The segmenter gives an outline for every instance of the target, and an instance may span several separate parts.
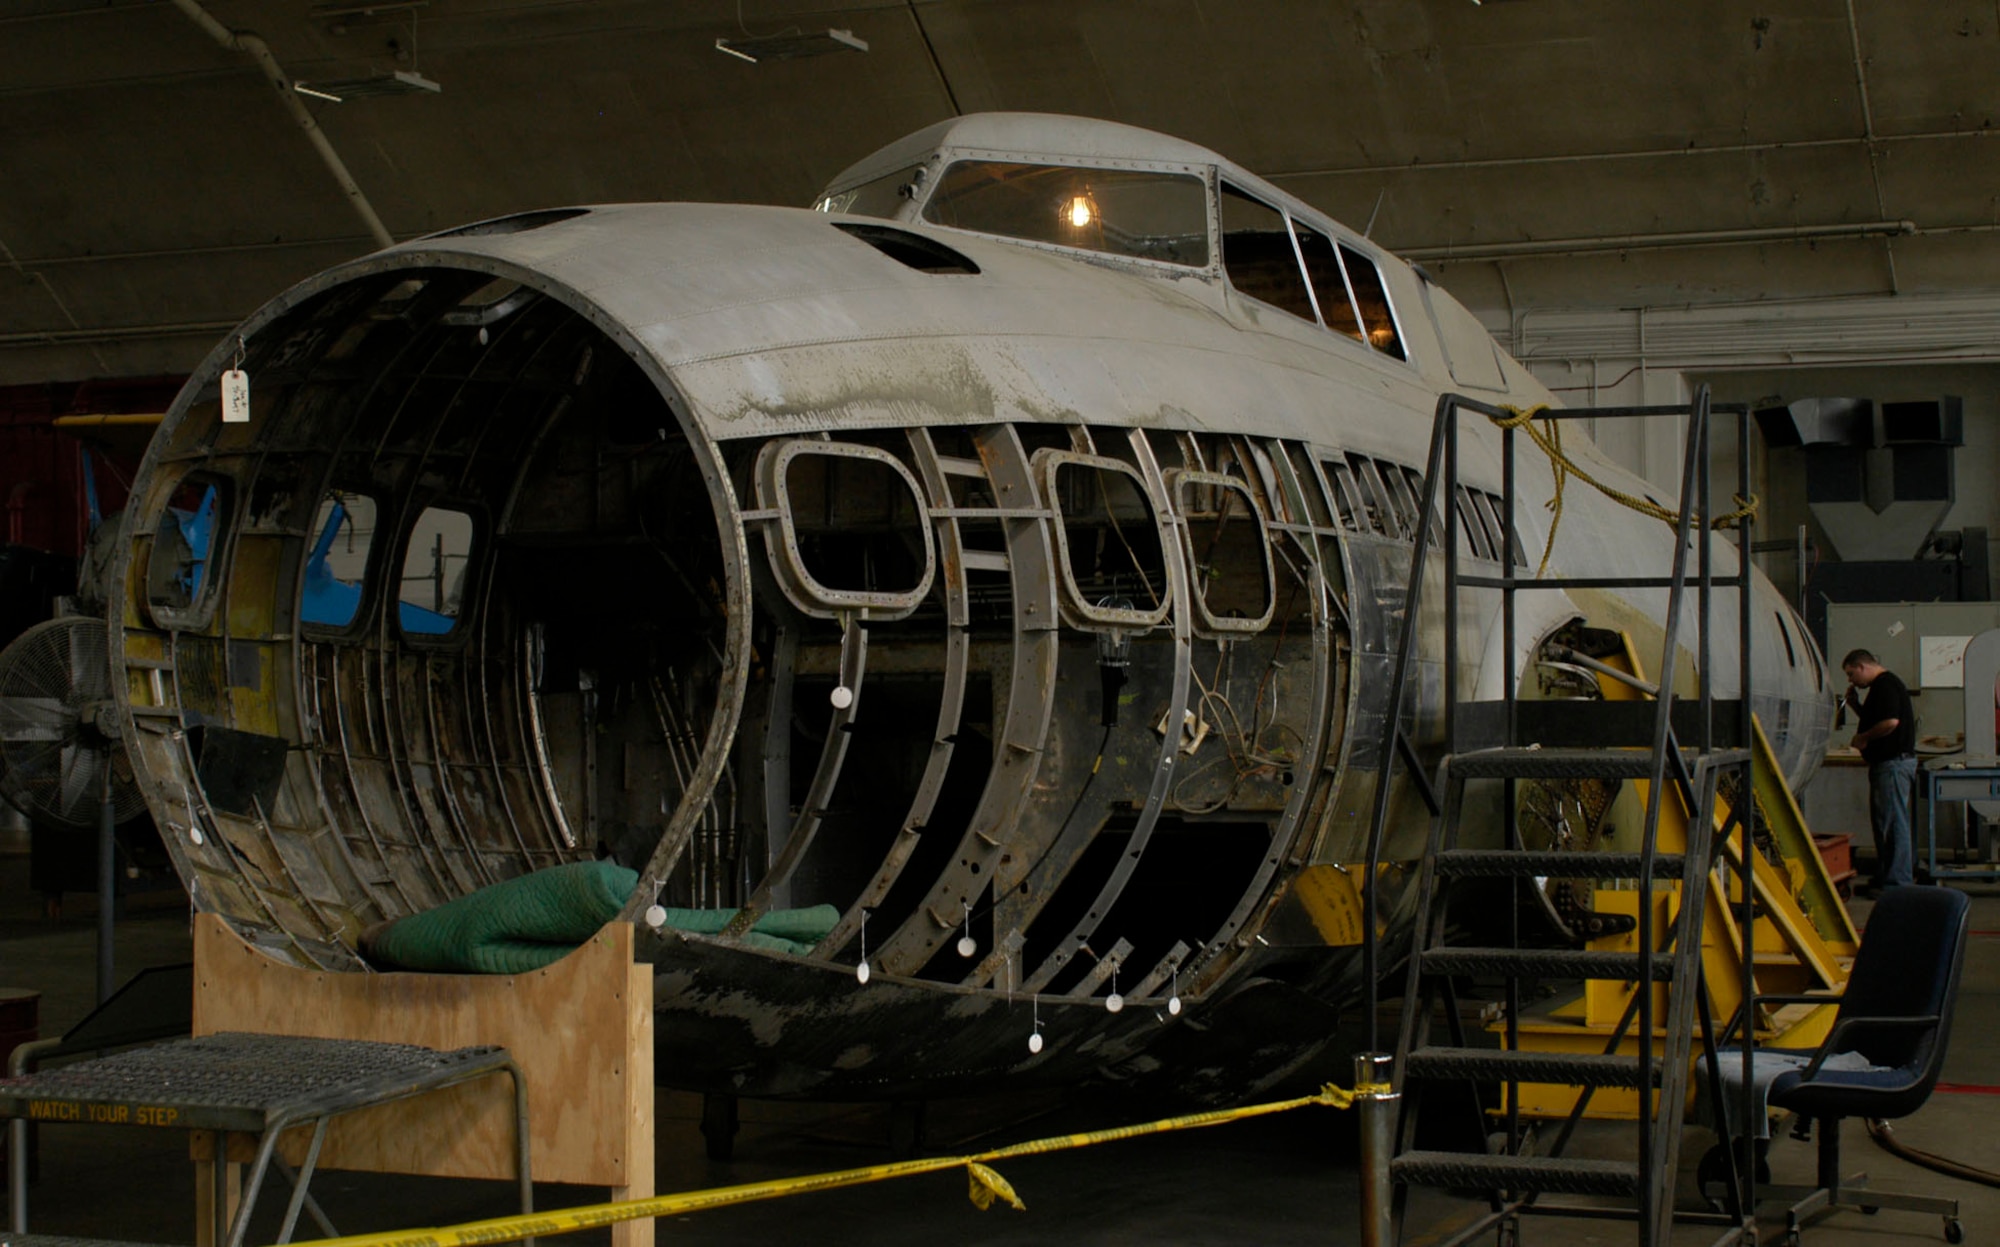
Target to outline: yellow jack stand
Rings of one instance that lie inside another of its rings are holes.
[[[1755,992],[1837,992],[1844,986],[1859,940],[1764,733],[1753,717],[1753,786],[1761,824],[1769,829],[1783,867],[1754,850],[1751,855],[1754,908],[1752,981]],[[1520,1020],[1521,1049],[1571,1054],[1615,1052],[1636,1057],[1639,1037],[1629,1033],[1613,1048],[1610,1043],[1637,987],[1624,981],[1590,980],[1579,998]],[[1738,913],[1743,830],[1739,823],[1719,851],[1727,867],[1725,885],[1709,888],[1703,924],[1703,965],[1717,1032],[1743,1001]],[[1758,1043],[1792,1047],[1816,1047],[1833,1021],[1833,1006],[1803,1005],[1760,1011],[1756,1021]],[[1655,906],[1652,929],[1665,937],[1674,930],[1682,886],[1677,880],[1663,881],[1650,892],[1599,888],[1593,903],[1598,913],[1636,917],[1643,895]],[[1581,1092],[1575,1085],[1520,1084],[1520,1113],[1531,1118],[1566,1118]],[[1686,850],[1688,813],[1676,789],[1662,802],[1657,843],[1660,854]],[[1637,1089],[1598,1088],[1584,1112],[1593,1119],[1635,1120],[1639,1109]],[[1647,699],[1633,684],[1600,674],[1597,681],[1606,700]],[[1589,941],[1592,950],[1637,952],[1636,931]],[[1620,665],[1635,682],[1645,679],[1628,635]],[[1654,1018],[1667,1017],[1665,985],[1655,985]],[[1730,804],[1719,797],[1715,812],[1717,830],[1729,826]],[[1657,1029],[1651,1039],[1656,1058],[1664,1051],[1665,1032]],[[1645,801],[1647,782],[1633,782],[1633,800]],[[1489,1028],[1504,1035],[1504,1021]]]

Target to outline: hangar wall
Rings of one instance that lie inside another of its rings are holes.
[[[1718,403],[1832,395],[1902,398],[1955,394],[1965,398],[1967,445],[1958,457],[1959,500],[1943,527],[1981,525],[2000,530],[2000,505],[1982,485],[2000,471],[2000,431],[1993,427],[2000,396],[2000,293],[1957,293],[1610,308],[1530,308],[1507,314],[1486,308],[1482,317],[1495,336],[1564,401],[1575,406],[1683,402],[1696,381],[1708,381]],[[1632,427],[1608,424],[1596,431],[1600,445],[1619,462],[1667,488],[1678,480],[1678,435],[1662,426],[1640,439]],[[1753,477],[1773,502],[1763,521],[1767,537],[1805,521],[1801,484],[1782,472],[1773,480],[1766,465],[1753,465]],[[1717,429],[1718,474],[1734,472],[1733,433]],[[1773,562],[1766,568],[1780,584],[1795,578],[1792,568]]]

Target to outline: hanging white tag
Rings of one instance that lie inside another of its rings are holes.
[[[249,381],[247,373],[236,367],[224,372],[221,377],[221,397],[222,419],[224,423],[247,423],[250,419],[250,404]]]

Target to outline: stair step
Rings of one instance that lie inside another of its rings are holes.
[[[1642,872],[1641,854],[1632,852],[1473,850],[1449,850],[1438,854],[1436,865],[1440,874],[1451,877],[1486,877],[1610,879],[1638,879]],[[1682,878],[1685,871],[1685,855],[1660,853],[1654,856],[1653,873],[1656,878]]]
[[[1392,1180],[1412,1186],[1636,1197],[1642,1177],[1636,1163],[1601,1160],[1487,1155],[1446,1152],[1409,1152],[1391,1161]]]
[[[1437,1047],[1414,1050],[1407,1059],[1405,1077],[1440,1079],[1533,1082],[1573,1086],[1638,1088],[1640,1084],[1637,1058],[1615,1054],[1569,1054],[1544,1051]],[[1659,1086],[1664,1064],[1655,1060],[1650,1067],[1652,1085]]]
[[[1552,979],[1621,979],[1635,982],[1640,976],[1639,954],[1590,950],[1449,947],[1426,950],[1422,955],[1422,970],[1431,974],[1490,975],[1502,977]],[[1657,952],[1652,955],[1654,981],[1665,982],[1672,979],[1674,954]]]
[[[159,1245],[116,1240],[100,1239],[64,1235],[0,1232],[0,1242],[12,1247],[159,1247]]]
[[[1538,748],[1496,748],[1452,755],[1449,761],[1450,773],[1458,778],[1580,779],[1600,778],[1643,779],[1652,776],[1651,751],[1627,749]]]

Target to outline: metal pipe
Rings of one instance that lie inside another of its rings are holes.
[[[1580,666],[1633,688],[1651,697],[1658,695],[1658,686],[1589,656],[1564,646],[1551,646],[1550,655],[1557,662]]]
[[[10,1194],[10,1233],[21,1236],[27,1233],[27,1213],[26,1202],[27,1180],[28,1124],[26,1119],[18,1117],[8,1121],[8,1183]]]
[[[158,248],[124,251],[102,251],[80,254],[17,258],[15,262],[22,267],[35,269],[95,264],[141,262],[152,260],[183,260],[192,258],[289,250],[347,248],[371,241],[360,234],[317,238],[283,239],[245,243],[204,245],[178,248]]]
[[[162,324],[30,331],[0,334],[0,348],[78,344],[164,337],[187,336],[213,337],[236,327],[237,321],[216,321],[212,322],[189,322]]]
[[[120,426],[157,426],[164,420],[164,413],[149,413],[95,414],[81,414],[60,416],[51,421],[51,427],[68,430]]]
[[[8,1163],[8,1180],[10,1219],[9,1232],[18,1235],[27,1234],[27,1197],[29,1120],[23,1116],[9,1120]],[[60,1038],[42,1038],[25,1042],[15,1047],[8,1058],[5,1071],[8,1078],[18,1078],[32,1071],[44,1055],[54,1052],[62,1047]]]
[[[1393,1079],[1393,1057],[1387,1054],[1369,1053],[1354,1056],[1355,1102],[1359,1131],[1360,1230],[1362,1247],[1390,1247],[1394,1242],[1392,1215],[1393,1193],[1390,1165],[1394,1149],[1394,1133],[1400,1110],[1400,1094],[1393,1090],[1361,1091],[1368,1086],[1391,1087]]]
[[[1912,220],[1880,220],[1867,222],[1801,226],[1764,227],[1514,241],[1468,246],[1438,246],[1398,248],[1395,254],[1408,261],[1443,260],[1469,261],[1535,257],[1557,258],[1608,251],[1635,251],[1707,246],[1746,245],[1765,243],[1915,235],[1921,232]]]
[[[98,904],[96,964],[96,1003],[102,1006],[113,992],[114,974],[114,913],[116,901],[116,809],[112,768],[107,761],[102,787],[97,838],[97,882]]]
[[[1502,169],[1643,159],[1662,159],[1725,155],[1762,154],[1813,149],[1861,146],[1870,142],[1883,143],[1991,138],[1991,130],[1954,130],[1862,137],[1845,137],[1596,152],[1429,161],[1417,160],[1337,168],[1327,167],[1262,174],[1267,182],[1320,177],[1383,176],[1411,173]]]
[[[313,117],[292,88],[292,83],[263,40],[255,34],[232,31],[214,18],[195,0],[172,0],[173,4],[225,48],[246,53],[255,60],[277,94],[281,103],[313,146],[379,247],[391,247],[395,241]]]

